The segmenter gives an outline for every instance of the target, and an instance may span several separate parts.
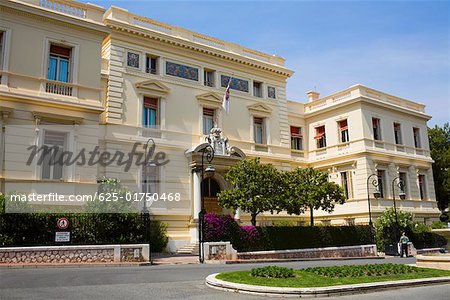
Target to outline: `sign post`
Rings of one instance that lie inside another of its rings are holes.
[[[64,217],[57,219],[56,225],[58,229],[58,230],[55,231],[54,242],[57,243],[69,243],[71,240],[71,233],[68,229],[69,225],[70,224],[68,219]]]

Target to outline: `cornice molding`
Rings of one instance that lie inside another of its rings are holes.
[[[275,73],[286,77],[287,78],[293,75],[294,72],[285,68],[262,62],[223,50],[210,48],[191,41],[179,39],[179,38],[170,36],[154,31],[137,28],[126,23],[106,18],[105,23],[110,29],[145,37],[154,40],[172,45],[210,55],[231,61],[254,67],[263,70]]]
[[[136,89],[137,89],[142,93],[144,93],[148,92],[154,94],[161,95],[165,95],[170,92],[170,88],[165,85],[157,80],[151,79],[152,80],[148,80],[141,82],[135,84]]]
[[[206,92],[208,93],[203,93],[196,96],[197,99],[202,106],[205,106],[213,108],[220,108],[222,104],[222,100],[223,100],[217,93],[211,92]]]
[[[251,105],[247,106],[247,107],[251,114],[256,115],[268,116],[272,113],[272,109],[268,106],[264,104],[258,103]]]
[[[10,6],[11,4],[2,0],[0,3],[0,13],[8,13],[21,16],[32,19],[47,23],[53,24],[64,27],[73,29],[74,25],[82,27],[88,30],[93,31],[97,34],[100,32],[105,35],[111,32],[109,28],[102,24],[91,21],[78,19],[74,17],[60,13],[51,11],[47,11],[42,9],[36,8],[29,5],[14,3],[14,6]]]

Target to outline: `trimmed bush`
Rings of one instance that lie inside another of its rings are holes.
[[[58,218],[65,217],[69,219],[71,235],[71,244],[75,245],[92,244],[110,244],[141,243],[145,240],[142,220],[141,215],[136,213],[118,214],[41,214],[37,213],[23,214],[4,214],[0,213],[0,247],[15,246],[38,246],[55,245],[54,238],[54,232],[56,229],[56,222]],[[167,245],[168,239],[166,231],[167,225],[159,221],[151,221],[149,236],[152,251],[157,252],[163,251]]]
[[[255,268],[251,269],[251,276],[255,277],[274,278],[286,278],[295,277],[293,269],[284,267],[272,266],[267,266],[265,267]]]
[[[324,267],[320,267],[306,268],[305,271],[318,275],[336,278],[352,277],[375,276],[383,276],[396,274],[400,274],[417,273],[425,270],[419,268],[401,264],[368,264],[366,265],[352,265],[342,266]]]
[[[212,214],[207,214],[205,218],[205,241],[230,241],[235,249],[240,252],[251,251],[276,250],[298,249],[341,246],[348,246],[370,244],[374,244],[373,234],[369,226],[346,226],[294,227],[291,226],[283,227],[278,226],[274,227],[239,226],[230,216],[223,216]]]

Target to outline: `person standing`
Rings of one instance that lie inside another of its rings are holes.
[[[405,257],[408,257],[408,248],[409,238],[407,237],[405,232],[403,231],[401,236],[400,239],[399,243],[401,244],[401,253],[400,257],[403,257],[404,252],[405,253]]]

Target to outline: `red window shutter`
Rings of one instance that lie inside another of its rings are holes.
[[[255,116],[254,121],[254,123],[257,124],[263,124],[263,118],[256,118]]]
[[[144,97],[144,106],[151,108],[155,108],[156,109],[158,105],[158,99],[156,98]]]
[[[316,137],[315,135],[314,139],[318,139],[323,137],[325,134],[325,126],[319,126],[321,127],[316,127]]]
[[[214,109],[204,108],[203,109],[203,115],[210,116],[214,116]]]
[[[52,44],[50,47],[50,54],[60,55],[61,56],[70,57],[71,49],[66,47],[63,47],[55,45]]]
[[[290,126],[290,130],[292,138],[293,137],[302,137],[301,131],[300,127]]]
[[[347,120],[342,120],[344,121],[340,121],[340,130],[343,131],[348,129],[348,125]]]

